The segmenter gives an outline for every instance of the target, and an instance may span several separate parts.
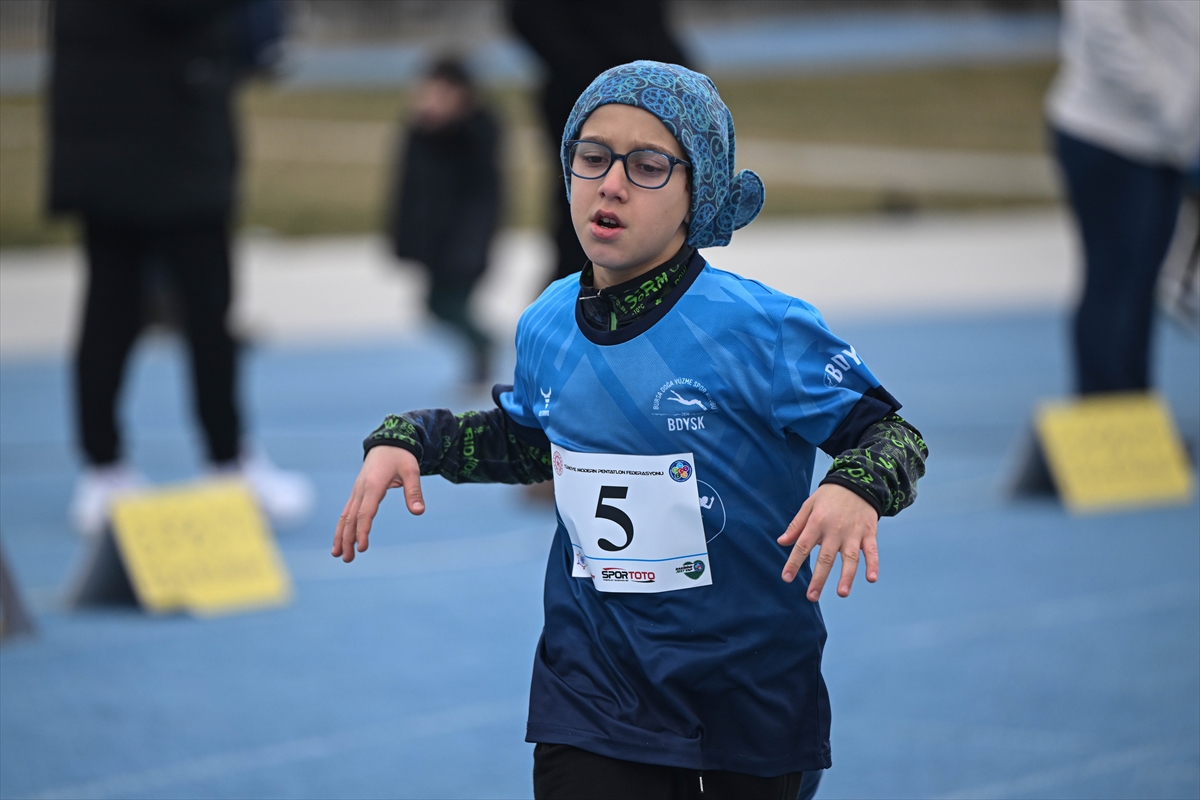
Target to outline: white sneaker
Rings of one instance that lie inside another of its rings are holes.
[[[262,510],[277,524],[287,525],[300,522],[310,514],[315,501],[315,489],[310,479],[300,472],[283,470],[275,465],[260,451],[253,451],[248,455],[242,456],[236,469],[218,474],[241,478],[250,489]]]
[[[102,533],[108,520],[113,502],[123,495],[135,492],[149,486],[148,482],[140,472],[120,462],[100,467],[86,467],[77,482],[69,510],[70,520],[78,532],[87,537],[95,537]]]

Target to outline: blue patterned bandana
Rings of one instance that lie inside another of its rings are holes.
[[[734,231],[747,225],[756,217],[764,204],[765,190],[760,177],[749,169],[734,174],[735,138],[733,119],[711,80],[706,76],[677,65],[651,61],[636,61],[606,71],[596,78],[577,100],[564,129],[563,142],[576,139],[587,117],[599,106],[612,103],[626,104],[646,110],[660,119],[684,149],[692,166],[691,222],[686,243],[698,248],[728,245]],[[568,199],[572,188],[566,148],[562,146],[561,152]]]

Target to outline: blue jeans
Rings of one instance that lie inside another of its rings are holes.
[[[1143,390],[1149,387],[1149,361],[1151,328],[1157,278],[1172,237],[1182,195],[1183,174],[1174,168],[1134,162],[1103,148],[1055,130],[1053,141],[1082,240],[1085,264],[1085,286],[1073,326],[1077,389],[1080,394]]]

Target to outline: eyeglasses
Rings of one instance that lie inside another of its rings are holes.
[[[567,162],[572,175],[587,180],[596,180],[605,177],[616,160],[623,161],[626,176],[633,185],[651,190],[661,188],[669,182],[675,165],[691,166],[689,162],[654,150],[644,149],[622,154],[616,153],[606,145],[591,141],[572,140],[564,144],[568,154]]]

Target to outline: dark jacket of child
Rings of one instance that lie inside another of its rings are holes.
[[[392,250],[397,257],[419,261],[429,270],[435,283],[456,283],[463,289],[476,281],[487,267],[488,250],[499,219],[501,186],[496,159],[498,128],[489,111],[477,107],[467,116],[438,129],[426,130],[414,125],[409,128],[398,159],[388,223]]]

